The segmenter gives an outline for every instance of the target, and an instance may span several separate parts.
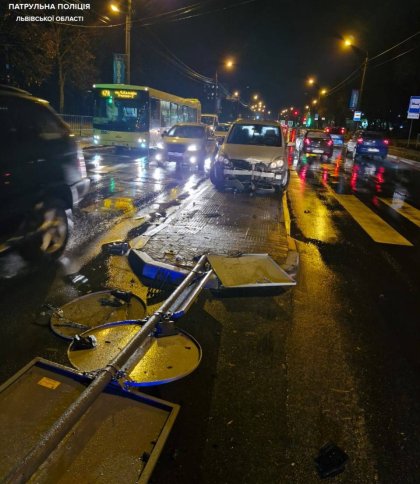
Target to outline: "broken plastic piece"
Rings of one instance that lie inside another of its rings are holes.
[[[73,350],[78,350],[91,349],[97,346],[97,340],[95,336],[91,335],[86,336],[76,335],[73,339],[73,341],[72,346]]]
[[[115,298],[109,299],[111,298],[103,298],[99,299],[101,306],[120,307],[124,305],[124,303],[114,297]]]
[[[112,290],[110,294],[116,298],[128,303],[131,299],[133,295],[133,293],[129,291],[116,290]]]
[[[320,449],[318,457],[314,458],[319,476],[322,478],[332,477],[344,471],[345,467],[345,464],[349,458],[347,454],[335,444],[331,442],[328,442]]]
[[[129,249],[129,244],[126,242],[112,242],[108,244],[104,244],[102,247],[106,252],[112,255],[123,255],[127,253]]]

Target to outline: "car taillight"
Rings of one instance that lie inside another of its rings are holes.
[[[309,138],[305,138],[304,141],[304,142],[306,145],[310,145],[311,143],[311,142]]]
[[[329,146],[333,145],[333,141],[332,140],[328,140],[327,142],[328,146]]]
[[[325,128],[325,132],[328,133],[330,132],[330,128],[326,127],[328,128]]]
[[[342,133],[340,134],[344,134],[345,132],[345,128],[341,128],[340,132]]]
[[[388,139],[384,139],[383,141],[385,145],[388,145],[389,144],[389,140]]]
[[[357,141],[358,144],[362,144],[363,142],[363,138],[358,138]]]

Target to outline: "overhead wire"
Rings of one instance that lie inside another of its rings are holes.
[[[339,91],[349,82],[355,78],[357,74],[361,69],[363,64],[359,66],[359,67],[343,80],[329,90],[325,97],[327,97]],[[420,35],[420,31],[418,31],[408,37],[402,41],[381,52],[373,57],[368,58],[367,61],[369,63],[381,56],[400,46],[415,37]],[[376,68],[395,60],[417,49],[420,46],[416,46],[383,62],[379,64],[372,65],[371,68],[372,69]]]

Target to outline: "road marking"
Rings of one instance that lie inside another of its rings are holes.
[[[418,227],[420,227],[420,210],[419,210],[403,201],[404,200],[385,198],[379,198],[382,202],[388,205],[398,213],[406,218],[412,222]]]
[[[129,164],[125,163],[120,163],[120,164],[104,166],[100,166],[95,168],[89,169],[87,170],[94,173],[101,174],[106,174],[115,171],[125,168],[129,166]]]
[[[352,217],[375,242],[387,244],[409,246],[413,245],[380,217],[370,209],[354,195],[339,195],[333,192],[331,192],[338,201],[347,211]]]

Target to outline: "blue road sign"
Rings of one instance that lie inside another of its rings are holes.
[[[356,111],[354,112],[353,121],[360,121],[361,119],[362,112],[360,111]]]

